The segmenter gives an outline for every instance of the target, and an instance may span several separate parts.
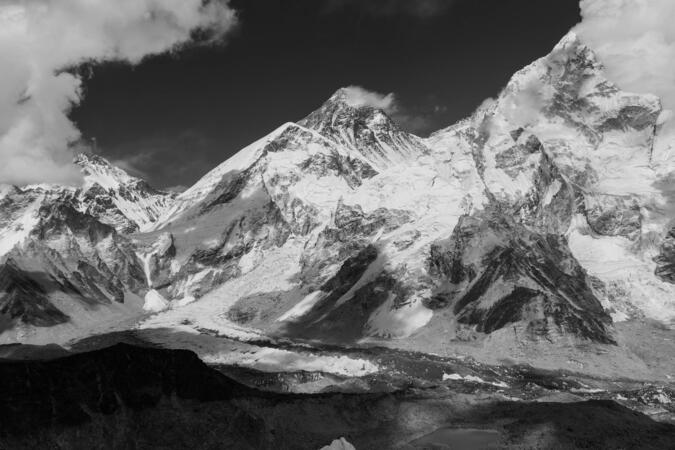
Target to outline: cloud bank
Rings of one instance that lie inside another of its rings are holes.
[[[170,51],[191,41],[195,32],[202,31],[211,38],[218,39],[235,25],[236,15],[225,1],[172,0],[4,0],[0,4],[0,66],[3,72],[0,87],[0,182],[16,184],[43,183],[77,183],[81,176],[72,163],[71,145],[79,139],[80,133],[68,117],[69,110],[81,101],[83,93],[81,76],[69,70],[82,64],[114,60],[137,64],[146,56]]]
[[[675,17],[675,0],[581,0],[580,4],[582,21],[574,30],[596,52],[606,68],[608,77],[624,90],[640,93],[650,93],[660,96],[666,109],[675,109],[675,27],[672,22]]]

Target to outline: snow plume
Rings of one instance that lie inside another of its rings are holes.
[[[71,69],[85,63],[96,63],[111,60],[139,63],[146,56],[166,52],[190,41],[197,31],[207,38],[218,39],[236,23],[235,15],[226,2],[193,0],[3,0],[0,4],[0,66],[3,72],[0,87],[0,182],[22,184],[42,182],[57,183],[77,183],[81,175],[72,163],[71,144],[79,139],[80,133],[68,117],[69,110],[81,101],[83,93],[81,77]]]
[[[399,110],[394,93],[383,94],[365,89],[359,86],[350,86],[342,89],[345,96],[345,101],[348,105],[356,108],[363,107],[370,107],[380,109],[388,114],[392,114]]]
[[[400,105],[394,93],[382,94],[377,92],[371,91],[359,86],[349,86],[341,90],[344,96],[344,101],[349,105],[353,107],[370,107],[382,110],[390,117],[401,127],[406,130],[413,133],[422,131],[426,131],[429,126],[431,114],[424,115],[411,113],[410,111]],[[434,113],[440,112],[442,108],[437,106]]]
[[[538,122],[541,117],[544,106],[546,102],[546,87],[535,74],[531,74],[524,79],[522,85],[519,90],[504,96],[503,103],[503,112],[505,116],[514,126],[521,127],[525,127],[530,126]]]
[[[622,89],[638,93],[651,93],[660,97],[666,109],[675,109],[675,27],[672,22],[675,17],[675,0],[581,0],[580,6],[583,21],[573,30],[597,53],[606,68],[608,78],[615,82]],[[665,113],[663,119],[671,114]]]

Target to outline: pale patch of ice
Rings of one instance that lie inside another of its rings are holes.
[[[561,182],[557,179],[555,179],[553,183],[549,186],[545,194],[543,201],[543,205],[546,206],[550,204],[554,197],[559,191],[562,186]]]
[[[276,320],[281,321],[293,320],[301,317],[311,310],[314,306],[322,297],[323,292],[320,290],[318,290],[309,294],[302,300],[281,316]]]
[[[163,194],[139,195],[133,195],[133,187],[130,192],[133,198],[119,194],[122,190],[137,183],[139,179],[131,176],[123,170],[111,164],[95,162],[84,162],[83,166],[84,176],[84,191],[96,185],[111,193],[112,201],[125,217],[138,225],[141,231],[147,231],[153,226],[155,218],[160,215],[171,204],[171,199]]]
[[[182,298],[178,300],[175,301],[175,307],[181,307],[189,304],[197,300],[196,299],[195,297],[190,295],[187,295]]]
[[[9,224],[0,227],[0,256],[7,253],[18,244],[23,243],[29,235],[32,230],[37,224],[39,220],[38,212],[43,199],[41,195],[27,206],[25,210],[21,211],[19,216],[11,218]]]
[[[229,280],[194,302],[154,315],[140,324],[140,328],[170,328],[186,321],[198,327],[214,330],[223,335],[243,340],[259,339],[264,334],[259,330],[248,328],[232,322],[228,319],[228,311],[239,299],[259,293],[290,290],[297,286],[295,278],[300,269],[299,261],[304,247],[304,243],[294,239],[290,239],[283,247],[269,249],[265,256],[253,270],[241,276]],[[191,280],[183,288],[183,296],[190,296],[189,285],[197,281]],[[195,275],[203,277],[209,271],[202,271],[206,273]]]
[[[146,278],[146,282],[148,287],[152,286],[151,274],[150,263],[153,255],[152,251],[148,253],[144,254],[137,253],[137,255],[141,260],[143,264],[144,273]]]
[[[609,286],[618,286],[624,294],[620,300],[628,302],[639,309],[648,317],[666,324],[671,324],[675,319],[675,286],[660,280],[654,275],[656,264],[651,258],[640,256],[632,251],[633,243],[628,239],[621,237],[598,236],[593,234],[583,216],[577,215],[573,220],[567,235],[570,249],[575,257],[584,268]],[[628,318],[620,304],[605,304],[619,310],[619,314],[615,315],[616,319]]]
[[[671,402],[670,398],[664,393],[663,392],[659,392],[659,393],[656,397],[656,399],[659,403],[664,404],[670,404]]]
[[[111,332],[127,330],[136,322],[139,315],[143,313],[142,307],[143,299],[129,292],[125,293],[124,303],[113,302],[93,308],[68,294],[56,291],[50,294],[50,301],[57,308],[69,316],[70,320],[65,323],[47,327],[36,327],[20,323],[15,327],[0,333],[0,344],[18,343],[42,345],[54,343],[68,347],[68,343],[87,336],[103,334]]]
[[[502,388],[508,388],[509,386],[508,384],[502,381],[495,382],[491,382],[484,380],[480,377],[471,375],[462,376],[456,373],[450,374],[443,373],[442,377],[442,381],[465,381],[482,384],[486,384]]]
[[[143,309],[147,311],[154,312],[159,312],[167,309],[169,305],[168,301],[156,290],[152,289],[147,292],[144,298],[144,302]]]
[[[358,377],[376,373],[379,369],[377,365],[365,359],[352,358],[345,356],[327,356],[299,353],[280,349],[263,347],[256,351],[244,353],[232,352],[205,352],[199,355],[203,361],[209,364],[235,364],[267,372],[290,371],[299,371],[322,372],[345,376]]]
[[[465,379],[460,375],[456,373],[450,374],[448,374],[444,373],[442,377],[442,381],[446,381],[450,380],[455,381],[459,381]]]
[[[571,387],[570,392],[575,393],[584,393],[589,394],[600,393],[605,392],[605,391],[601,389],[589,388],[572,388]]]
[[[394,295],[390,294],[389,298],[371,315],[367,325],[369,335],[398,338],[404,338],[409,336],[427,324],[433,316],[433,311],[427,308],[423,305],[421,296],[410,299],[408,303],[398,308],[394,308]],[[424,291],[419,295],[424,295]]]
[[[297,351],[253,345],[242,342],[234,342],[229,339],[210,335],[202,334],[190,325],[176,324],[169,331],[164,327],[141,329],[143,339],[174,348],[188,349],[196,353],[206,364],[214,364],[235,365],[254,369],[266,372],[287,372],[299,371],[322,372],[343,376],[358,377],[378,372],[380,369],[378,365],[366,359],[349,357],[344,355],[335,355],[316,354],[309,351]]]
[[[171,208],[166,209],[150,230],[157,230],[180,218],[189,210],[207,197],[218,185],[226,174],[240,172],[248,168],[260,157],[261,153],[265,147],[267,145],[291,126],[296,126],[292,123],[285,123],[271,133],[244,148],[212,170],[191,187],[179,195]]]
[[[348,442],[345,438],[341,437],[341,438],[334,440],[330,445],[322,447],[322,448],[318,450],[356,450],[354,446]]]
[[[260,260],[260,259],[264,257],[263,252],[259,248],[255,247],[240,257],[238,264],[242,274],[245,274],[249,272],[254,269]]]

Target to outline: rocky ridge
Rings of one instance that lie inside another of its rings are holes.
[[[572,32],[545,57],[516,73],[499,96],[478,109],[470,118],[423,139],[401,130],[383,111],[349,102],[344,90],[337,91],[325,104],[298,123],[288,123],[234,155],[176,198],[154,190],[97,157],[80,157],[89,181],[82,190],[37,187],[3,189],[0,200],[4,203],[0,244],[11,275],[30,259],[36,272],[48,274],[59,287],[69,281],[83,297],[99,304],[129,296],[144,298],[145,309],[156,314],[139,324],[141,328],[182,328],[242,339],[311,340],[340,346],[377,343],[433,352],[467,354],[488,361],[504,358],[559,367],[580,356],[584,370],[611,371],[629,376],[666,376],[652,373],[646,362],[627,345],[618,323],[651,319],[671,328],[675,317],[670,220],[663,206],[668,200],[658,186],[666,174],[651,163],[654,142],[660,130],[661,104],[653,95],[625,93],[604,76],[602,63]],[[50,325],[41,321],[27,322],[31,307],[3,309],[8,334],[16,323]],[[25,272],[17,277],[6,303],[14,306],[27,285]],[[49,250],[66,251],[66,263],[49,256]],[[35,289],[33,295],[48,305],[51,297]],[[54,316],[54,324],[64,322],[66,313]],[[57,289],[72,299],[68,286]]]

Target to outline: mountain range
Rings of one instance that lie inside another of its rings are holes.
[[[498,96],[485,102],[470,117],[423,139],[403,130],[383,111],[359,101],[352,88],[342,88],[300,122],[288,122],[230,157],[181,194],[159,191],[95,154],[81,154],[75,159],[86,179],[81,188],[41,185],[0,187],[0,343],[65,344],[93,335],[120,330],[167,330],[253,342],[261,341],[354,348],[374,345],[449,357],[469,357],[486,364],[519,363],[605,376],[669,380],[675,364],[657,354],[673,354],[672,330],[675,325],[675,228],[673,223],[672,162],[660,100],[652,95],[625,92],[606,77],[599,58],[572,32],[547,55],[516,73]],[[213,349],[198,347],[199,356],[212,354]]]

